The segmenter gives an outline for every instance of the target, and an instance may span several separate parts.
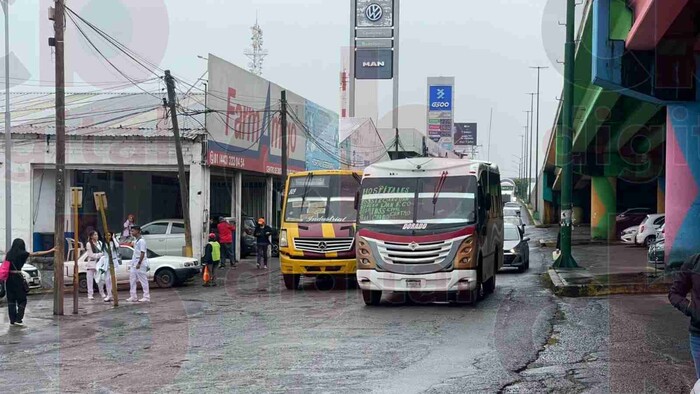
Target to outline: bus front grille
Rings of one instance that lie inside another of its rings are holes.
[[[449,255],[452,247],[452,241],[444,241],[424,243],[408,243],[386,242],[381,241],[377,243],[378,250],[382,260],[392,264],[442,264],[447,256]]]
[[[346,252],[352,250],[354,243],[354,238],[294,238],[294,247],[296,250],[322,254],[336,252]]]

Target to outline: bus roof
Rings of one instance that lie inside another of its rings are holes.
[[[362,171],[356,170],[313,170],[311,171],[307,171],[297,172],[289,174],[289,177],[304,177],[309,174],[313,174],[314,176],[331,175],[350,175],[354,173],[362,176]]]
[[[364,171],[367,176],[384,176],[391,172],[411,172],[416,175],[423,173],[437,172],[446,170],[457,175],[476,175],[480,169],[487,167],[492,171],[498,173],[498,167],[489,162],[460,159],[440,158],[412,158],[408,159],[396,160],[377,163],[369,166]]]

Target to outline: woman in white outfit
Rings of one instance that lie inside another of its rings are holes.
[[[86,264],[87,274],[87,285],[88,299],[93,301],[94,287],[95,279],[97,275],[97,263],[103,255],[103,247],[102,243],[99,239],[99,235],[97,231],[90,231],[88,239],[88,244],[86,248],[87,256]],[[102,288],[102,286],[98,286],[98,289],[103,299],[106,297]]]
[[[104,271],[104,281],[98,283],[99,289],[102,295],[102,286],[104,286],[106,295],[107,296],[103,297],[104,302],[108,302],[113,301],[112,284],[109,260],[109,256],[107,252],[106,242],[103,246],[103,255],[98,265],[98,271]],[[111,250],[112,262],[115,268],[115,273],[121,264],[121,261],[119,253],[119,246],[113,233],[110,244]]]

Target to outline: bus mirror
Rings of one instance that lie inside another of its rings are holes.
[[[354,209],[357,210],[359,209],[360,193],[359,191],[356,191],[354,199]]]

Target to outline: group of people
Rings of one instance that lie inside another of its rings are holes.
[[[216,269],[225,267],[227,257],[233,269],[237,267],[238,262],[235,256],[235,236],[236,226],[224,218],[220,217],[217,225],[212,218],[210,230],[209,241],[205,247],[202,259],[204,281],[203,286],[208,287],[217,285],[216,278]],[[257,250],[257,269],[268,269],[268,264],[269,260],[268,251],[271,241],[272,231],[271,227],[267,225],[265,219],[262,217],[258,219],[258,224],[253,232],[253,236],[256,238]]]

